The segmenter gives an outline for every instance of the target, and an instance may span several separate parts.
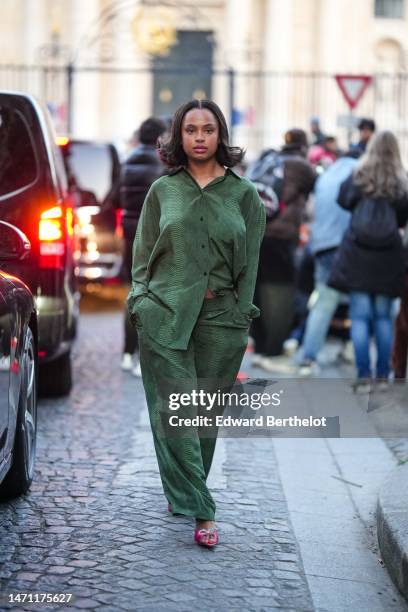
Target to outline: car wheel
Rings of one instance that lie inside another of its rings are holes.
[[[21,380],[15,436],[14,440],[12,464],[9,471],[0,486],[0,499],[10,499],[26,493],[33,479],[36,448],[37,420],[37,372],[36,350],[33,333],[28,326],[25,334],[23,351],[20,364],[21,370]]]
[[[39,377],[39,391],[40,395],[50,397],[67,395],[71,392],[72,384],[71,357],[70,352],[62,354],[62,356],[48,363],[43,364],[40,366]]]

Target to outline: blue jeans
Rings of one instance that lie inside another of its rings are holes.
[[[315,291],[317,298],[310,311],[307,320],[303,343],[298,361],[305,359],[313,361],[315,360],[325,341],[331,321],[338,305],[341,295],[341,293],[327,285],[335,254],[335,250],[316,256],[315,263]]]
[[[391,352],[393,337],[392,307],[393,303],[392,298],[381,295],[372,295],[361,292],[350,292],[350,316],[352,323],[351,333],[355,354],[358,373],[358,378],[371,378],[372,373],[370,362],[370,340],[372,331],[375,338],[377,353],[376,378],[388,378],[390,371]]]

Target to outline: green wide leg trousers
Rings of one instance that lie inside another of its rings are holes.
[[[212,299],[205,299],[187,348],[183,350],[168,348],[157,343],[142,328],[138,326],[141,370],[160,474],[165,495],[172,506],[173,512],[205,520],[215,520],[215,503],[206,485],[206,480],[210,470],[216,443],[217,427],[194,426],[183,428],[169,428],[169,416],[176,415],[180,418],[193,418],[200,415],[212,418],[214,423],[216,414],[222,414],[224,408],[216,403],[209,411],[203,405],[184,405],[175,410],[170,409],[169,395],[202,390],[206,392],[228,391],[235,382],[247,344],[249,328],[235,326],[232,322],[234,311],[237,307],[234,293],[230,292]]]

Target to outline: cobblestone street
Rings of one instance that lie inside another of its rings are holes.
[[[69,399],[40,400],[36,478],[27,497],[0,506],[1,610],[23,610],[184,611],[199,610],[258,611],[279,609],[288,612],[329,612],[360,609],[364,612],[403,611],[407,608],[378,559],[373,516],[375,507],[376,483],[364,482],[364,474],[388,468],[395,461],[381,440],[372,440],[366,468],[359,458],[352,464],[361,466],[361,481],[369,493],[361,501],[340,482],[347,472],[357,441],[290,440],[219,438],[210,481],[217,505],[217,523],[220,529],[220,546],[214,550],[201,549],[193,542],[193,520],[169,515],[159,478],[141,380],[121,370],[122,318],[120,312],[82,312],[74,357],[75,386]],[[18,593],[73,594],[68,604],[9,604],[9,595]],[[390,455],[380,468],[382,447]],[[250,371],[247,357],[243,368]]]
[[[75,386],[69,400],[41,400],[39,408],[39,436],[36,477],[28,497],[0,506],[0,543],[2,609],[41,610],[193,610],[246,610],[279,609],[305,611],[313,609],[296,542],[288,517],[271,440],[220,439],[213,469],[211,485],[217,504],[222,545],[215,552],[199,548],[193,541],[193,522],[187,518],[169,516],[159,480],[141,381],[119,369],[122,333],[120,313],[81,315],[79,338],[75,348]],[[69,605],[28,604],[7,606],[7,594],[18,593],[73,593]]]

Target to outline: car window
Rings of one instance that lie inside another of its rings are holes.
[[[5,107],[0,107],[0,198],[21,190],[32,184],[38,178],[38,168],[37,161],[33,144],[27,124],[23,116],[19,111]]]
[[[55,128],[50,114],[48,109],[44,109],[44,117],[48,138],[47,142],[49,146],[50,150],[49,152],[52,159],[51,170],[55,170],[54,182],[56,181],[57,185],[56,186],[59,192],[59,197],[66,194],[67,188],[67,178],[63,160],[60,148],[56,144],[56,137]]]
[[[78,143],[72,142],[69,146],[65,153],[70,181],[75,181],[76,186],[84,192],[88,194],[89,204],[102,203],[110,191],[112,186],[113,162],[111,153],[107,145],[101,144]]]

